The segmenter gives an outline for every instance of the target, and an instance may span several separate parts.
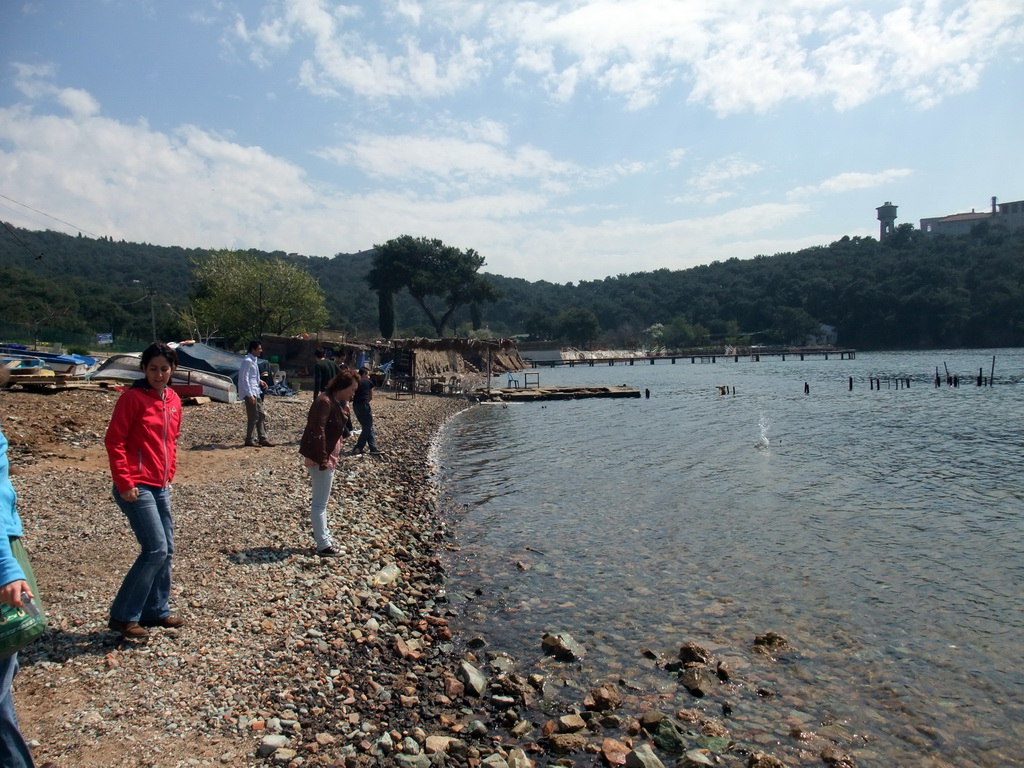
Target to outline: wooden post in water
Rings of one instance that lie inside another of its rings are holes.
[[[853,380],[852,375],[849,379],[848,390],[852,392],[853,386]]]
[[[487,350],[487,385],[486,389],[488,400],[490,399],[491,389],[492,365],[492,346],[488,343]]]
[[[994,378],[994,374],[995,356],[993,356],[992,361],[990,374],[989,381],[990,388],[993,384]]]

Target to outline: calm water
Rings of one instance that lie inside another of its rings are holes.
[[[825,730],[864,765],[1024,766],[1024,477],[1024,350],[859,354],[856,360],[748,360],[541,370],[542,384],[631,385],[651,392],[651,399],[573,401],[472,408],[449,424],[438,455],[443,489],[462,509],[453,522],[461,550],[452,555],[449,591],[456,603],[479,588],[479,596],[462,604],[461,630],[528,663],[540,664],[540,633],[566,630],[588,648],[583,672],[593,679],[622,678],[675,699],[674,707],[696,704],[666,673],[641,656],[644,647],[672,657],[686,639],[752,662],[741,674],[778,692],[774,700],[742,707],[726,723],[743,740],[753,740],[782,757],[799,746],[789,733],[794,725]],[[762,664],[748,653],[755,634],[778,631],[799,651],[787,663]],[[961,376],[960,388],[934,387],[935,368]],[[979,367],[988,374],[995,355],[995,387],[975,387]],[[869,391],[868,378],[881,377],[882,390]],[[735,394],[718,395],[719,385],[735,387]],[[895,379],[908,377],[910,388],[897,388]]]

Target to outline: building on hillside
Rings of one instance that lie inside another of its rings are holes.
[[[993,196],[991,200],[991,210],[982,212],[973,211],[939,217],[920,219],[920,228],[926,234],[945,234],[954,235],[970,233],[972,227],[982,222],[988,222],[993,225],[1004,227],[1011,231],[1024,229],[1024,201],[997,203],[997,198]]]
[[[880,223],[880,228],[879,241],[883,240],[894,232],[898,206],[894,205],[887,201],[884,205],[876,208],[877,218]]]

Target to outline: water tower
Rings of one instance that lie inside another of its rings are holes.
[[[880,223],[880,233],[879,240],[882,241],[888,236],[894,233],[895,225],[895,220],[897,217],[897,206],[888,201],[876,209],[877,213],[877,218]]]

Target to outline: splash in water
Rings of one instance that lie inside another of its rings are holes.
[[[764,413],[761,413],[758,424],[760,432],[760,436],[755,445],[759,450],[766,451],[770,450],[770,440],[768,435],[769,431],[769,422]]]

